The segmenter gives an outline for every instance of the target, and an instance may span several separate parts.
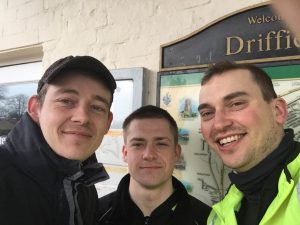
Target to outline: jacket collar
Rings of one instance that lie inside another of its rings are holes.
[[[123,214],[123,218],[125,218],[129,215],[134,211],[135,211],[135,215],[140,214],[141,217],[144,217],[141,211],[131,199],[130,196],[129,192],[130,174],[126,174],[120,181],[114,197],[113,204],[113,214],[121,211]],[[190,201],[189,200],[187,192],[185,188],[181,182],[173,176],[172,177],[172,183],[175,191],[174,192],[170,197],[153,211],[153,214],[159,214],[157,215],[163,214],[166,212],[166,208],[171,209],[176,203],[180,203],[182,205],[188,205]],[[119,209],[120,206],[122,210]]]
[[[277,148],[270,154],[264,159],[254,167],[247,171],[246,172],[238,173],[233,172],[229,173],[229,177],[232,183],[236,185],[238,189],[240,189],[243,193],[247,195],[256,192],[262,188],[265,183],[267,177],[268,177],[272,174],[277,173],[279,178],[281,170],[285,167],[290,156],[296,157],[295,153],[295,149],[294,147],[295,143],[293,139],[294,135],[293,130],[289,129],[285,129],[285,135]]]

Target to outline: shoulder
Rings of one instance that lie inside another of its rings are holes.
[[[210,207],[198,199],[188,193],[185,188],[183,184],[178,180],[174,177],[173,178],[173,185],[178,191],[178,195],[181,200],[179,201],[183,202],[181,203],[187,206],[187,204],[191,206],[189,207],[192,207],[192,211],[197,213],[197,212],[201,211],[204,214],[209,214],[211,207]]]
[[[191,215],[198,224],[206,224],[207,219],[211,211],[211,207],[207,205],[198,199],[188,194],[188,197],[190,204],[191,209],[190,210]]]
[[[113,192],[99,198],[98,201],[98,209],[97,216],[98,224],[106,223],[106,221],[110,221],[111,220],[113,204],[115,198],[116,192],[116,191]]]
[[[116,193],[116,191],[113,192],[103,196],[98,199],[99,207],[99,213],[100,215],[105,213],[108,209],[112,207],[113,203]]]
[[[195,221],[199,224],[206,224],[207,219],[211,210],[211,207],[207,205],[198,199],[188,193],[182,183],[175,178],[173,178],[173,185],[178,192],[177,193],[178,199],[180,203],[180,208],[184,210],[186,215],[194,221]]]
[[[183,224],[181,223],[188,224],[206,224],[211,208],[207,205],[201,201],[194,197],[186,193],[184,196],[181,196],[181,202],[179,202],[177,209],[178,214],[176,222],[184,220],[183,222],[176,224]]]
[[[12,160],[12,156],[9,154],[4,146],[0,146],[0,172],[1,176],[5,176],[5,174],[7,174],[14,168],[13,165]]]
[[[11,197],[15,197],[15,196],[20,194],[18,190],[22,187],[22,192],[27,194],[23,194],[24,198],[32,195],[28,194],[30,193],[34,196],[39,195],[41,189],[39,185],[37,185],[37,181],[35,180],[33,175],[29,173],[26,169],[20,166],[15,159],[15,157],[8,152],[5,147],[1,146],[0,149],[0,187],[1,191],[8,193],[12,195]]]
[[[6,149],[2,144],[0,147],[0,159],[1,165],[0,163],[0,168],[4,168],[3,167],[8,165],[9,154],[7,153]]]
[[[190,202],[192,207],[197,211],[201,212],[205,214],[209,214],[211,210],[211,207],[207,205],[198,199],[190,195],[189,196]]]
[[[0,146],[0,191],[2,194],[5,190],[6,192],[7,186],[8,178],[12,177],[15,175],[13,171],[11,170],[13,169],[10,164],[10,158],[8,154],[6,152],[3,146]]]

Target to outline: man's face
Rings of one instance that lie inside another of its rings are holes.
[[[157,118],[152,119],[134,119],[129,125],[124,134],[125,136],[125,144],[123,148],[123,160],[128,163],[129,172],[131,176],[131,185],[136,185],[148,189],[154,189],[165,187],[169,185],[172,187],[172,182],[171,178],[176,162],[180,158],[181,149],[179,145],[174,143],[174,138],[168,120]]]
[[[69,159],[84,161],[95,152],[109,128],[112,120],[112,116],[110,109],[111,94],[109,90],[98,81],[90,77],[77,73],[69,73],[55,79],[49,86],[42,106],[35,97],[29,101],[29,114],[40,126],[45,139],[51,148],[59,155]]]
[[[239,172],[243,172],[248,170],[256,165],[276,148],[281,140],[283,134],[282,125],[286,117],[285,111],[286,103],[280,98],[273,100],[269,103],[264,100],[258,85],[252,79],[249,71],[239,69],[237,70],[228,71],[223,74],[215,76],[205,84],[201,88],[199,100],[199,111],[201,118],[201,131],[204,138],[208,143],[217,153],[221,158],[225,165]]]

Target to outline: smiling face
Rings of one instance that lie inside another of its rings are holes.
[[[248,170],[256,165],[278,146],[283,136],[283,130],[282,125],[287,117],[286,105],[285,101],[280,98],[273,99],[269,103],[264,100],[258,85],[254,82],[249,71],[244,69],[238,69],[225,72],[221,74],[217,74],[201,87],[199,99],[199,111],[201,118],[201,131],[204,138],[208,143],[217,153],[221,158],[225,165],[239,172],[243,172]]]
[[[125,140],[125,144],[123,148],[123,160],[128,163],[129,172],[131,176],[130,185],[134,185],[148,189],[155,189],[167,187],[172,187],[172,175],[176,161],[180,158],[181,149],[179,145],[175,144],[174,135],[171,130],[169,122],[165,119],[157,118],[151,118],[147,119],[133,119],[124,132]]]
[[[111,93],[104,85],[92,77],[78,73],[69,73],[55,79],[49,86],[43,103],[40,102],[36,95],[30,98],[28,106],[28,111],[30,115],[40,126],[45,139],[51,148],[59,155],[69,159],[83,161],[93,154],[99,146],[104,136],[107,132],[110,126],[112,119],[112,114],[110,110]]]

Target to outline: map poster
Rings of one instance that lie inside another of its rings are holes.
[[[174,175],[182,181],[191,195],[210,205],[215,203],[222,199],[230,184],[227,174],[231,171],[224,166],[220,160],[208,146],[201,135],[200,126],[200,119],[198,113],[198,99],[200,88],[200,83],[203,76],[203,72],[185,73],[181,73],[176,72],[176,74],[163,74],[160,76],[159,99],[159,105],[170,113],[174,117],[178,124],[179,130],[179,140],[182,147],[182,155],[181,159],[178,163]],[[271,76],[277,94],[281,96],[287,101],[289,114],[286,126],[294,129],[295,133],[295,139],[300,140],[300,65],[288,65],[262,68]]]

